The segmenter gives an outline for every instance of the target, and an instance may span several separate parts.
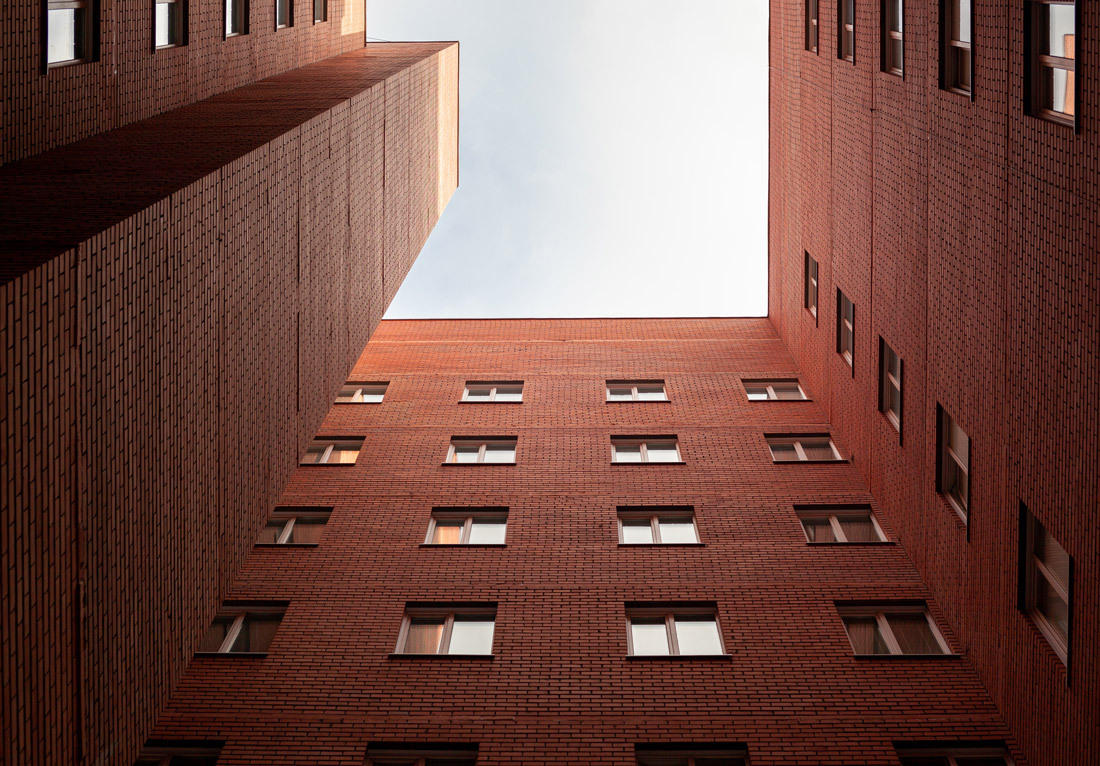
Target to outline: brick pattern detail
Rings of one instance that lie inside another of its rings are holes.
[[[233,158],[184,134],[191,108],[159,119],[178,126],[167,143],[185,148],[193,167],[208,167],[211,151],[220,165],[190,180],[186,172],[171,175],[182,184],[99,229],[72,247],[4,283],[0,366],[3,508],[13,511],[0,529],[2,587],[3,763],[129,764],[250,548],[270,509],[457,184],[457,44],[375,46],[283,78],[303,91],[260,83],[236,92],[239,109],[223,102],[218,113],[224,129],[262,113],[248,104],[262,98],[271,134]],[[130,176],[102,171],[108,197]],[[316,110],[310,92],[323,93],[332,105]],[[40,232],[49,221],[32,218],[26,230]],[[80,211],[86,220],[105,221],[102,211]],[[80,143],[57,151],[79,152]]]
[[[1100,265],[1095,244],[1100,236],[1100,132],[1096,130],[1100,91],[1096,53],[1100,39],[1100,5],[1080,2],[1081,132],[1024,114],[1023,2],[975,1],[974,100],[938,89],[939,4],[926,0],[905,0],[905,79],[879,72],[879,3],[857,1],[856,64],[835,59],[836,2],[821,3],[821,56],[803,51],[801,0],[771,0],[770,316],[842,442],[952,625],[1032,765],[1094,763],[1100,746],[1100,668],[1096,655],[1100,618],[1096,536],[1089,529],[1100,495],[1100,312]],[[1069,673],[1016,604],[1018,515],[1021,500],[1075,558],[1072,655]],[[971,436],[971,516],[969,530],[935,490],[935,412],[940,402]],[[882,336],[904,363],[902,439],[877,409],[878,337]],[[854,375],[834,351],[835,291],[839,286],[856,304],[856,367]],[[820,323],[802,308],[803,250],[820,261]]]

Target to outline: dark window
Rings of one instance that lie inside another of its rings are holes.
[[[882,71],[901,76],[904,70],[903,31],[903,0],[882,0],[881,16],[882,22]]]
[[[329,519],[331,508],[325,507],[280,507],[273,511],[257,542],[258,545],[317,545]]]
[[[313,0],[314,10],[314,23],[327,21],[328,0]]]
[[[225,37],[244,34],[248,33],[249,12],[248,11],[248,0],[225,0]]]
[[[259,603],[226,603],[218,613],[202,641],[198,650],[198,654],[265,654],[278,629],[286,609],[285,603],[278,605]]]
[[[46,66],[62,65],[92,61],[97,59],[98,0],[46,0]]]
[[[910,743],[896,746],[900,762],[904,766],[1013,766],[1013,762],[1010,758],[1003,743],[992,743],[968,744],[963,745]]]
[[[370,766],[476,766],[479,746],[468,744],[452,744],[426,745],[421,742],[406,744],[372,743],[368,746],[366,763]]]
[[[900,359],[880,336],[880,385],[879,408],[896,429],[901,433],[902,403],[901,393],[902,389],[902,364]]]
[[[133,766],[216,766],[222,747],[222,743],[198,742],[164,742],[152,740],[147,743]]]
[[[735,745],[708,743],[678,743],[674,744],[636,744],[636,766],[745,766],[748,750],[742,745]]]
[[[970,95],[972,90],[971,19],[971,0],[941,0],[941,87],[950,91]]]
[[[804,306],[817,320],[818,310],[818,273],[819,269],[818,264],[807,252],[804,252],[804,260],[805,264],[804,273]]]
[[[172,47],[186,44],[187,7],[186,0],[154,0],[154,44],[156,48]]]
[[[968,436],[944,408],[938,407],[938,467],[937,489],[942,493],[964,522],[968,521],[969,509],[969,456],[970,448]]]
[[[276,28],[283,28],[293,26],[293,5],[292,0],[276,0]]]
[[[849,61],[854,62],[854,24],[855,20],[854,7],[854,0],[838,0],[838,58]]]
[[[805,0],[805,6],[806,16],[805,23],[806,27],[805,32],[805,49],[818,54],[819,29],[819,0]]]
[[[836,350],[844,359],[847,364],[854,369],[854,305],[838,288],[837,293],[837,313]]]
[[[1075,124],[1077,86],[1075,33],[1076,25],[1076,6],[1072,0],[1029,0],[1026,5],[1026,38],[1028,50],[1028,86],[1029,110],[1032,115],[1071,126]]]
[[[928,612],[925,604],[899,603],[837,605],[855,655],[942,655],[952,653]]]
[[[1068,664],[1068,658],[1071,622],[1072,577],[1073,561],[1067,552],[1026,507],[1021,506],[1020,523],[1020,608],[1030,617],[1063,662]]]

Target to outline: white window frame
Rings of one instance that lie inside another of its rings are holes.
[[[785,379],[777,378],[775,379],[743,379],[742,383],[749,401],[810,401],[806,393],[799,380],[795,378],[791,379]],[[797,387],[802,399],[780,399],[775,389],[775,385],[790,385],[792,384]],[[766,388],[767,399],[753,398],[748,390],[751,388]]]
[[[649,658],[658,657],[706,657],[727,656],[723,633],[716,608],[705,606],[682,606],[666,607],[658,605],[650,606],[628,607],[626,611],[626,627],[628,656]],[[714,622],[718,634],[721,650],[720,654],[680,654],[676,633],[675,622],[677,617],[689,618],[710,617]],[[665,655],[635,654],[633,644],[632,625],[635,618],[650,620],[664,618],[669,654]]]
[[[1059,579],[1036,554],[1035,549],[1039,532],[1045,535],[1065,553],[1070,563],[1068,579],[1073,580],[1072,558],[1061,544],[1050,534],[1025,505],[1024,510],[1026,515],[1024,524],[1025,548],[1023,605],[1025,613],[1030,617],[1064,665],[1068,665],[1069,633],[1072,628],[1072,582],[1062,583]],[[1062,637],[1057,629],[1039,608],[1037,594],[1039,577],[1043,578],[1050,588],[1066,603],[1070,621],[1066,636]]]
[[[880,410],[899,433],[901,433],[901,409],[902,387],[901,379],[902,367],[902,360],[880,336]],[[897,392],[898,411],[896,412],[888,406],[888,392],[891,385]],[[899,373],[897,377],[891,372],[889,361],[890,356],[896,359]]]
[[[964,523],[968,524],[972,485],[969,464],[969,454],[972,450],[971,440],[968,433],[961,428],[944,407],[940,406],[938,432],[940,442],[939,473],[937,479],[938,491],[942,494]],[[965,465],[950,445],[950,435],[953,424],[966,436],[968,458]],[[957,480],[949,487],[949,465],[954,465],[954,471],[962,473],[966,478],[966,495],[965,500],[956,496]]]
[[[403,617],[394,654],[413,657],[434,657],[447,655],[456,617],[491,618],[493,625],[493,644],[496,640],[496,624],[497,606],[463,606],[459,607],[439,606],[437,607],[406,607]],[[443,630],[436,653],[411,653],[405,651],[410,627],[413,620],[426,618],[435,619],[443,618],[444,622]],[[493,656],[494,652],[490,652],[471,656],[488,657]]]
[[[347,381],[338,392],[334,404],[382,404],[388,389],[389,382],[371,382]],[[380,395],[379,401],[366,401],[361,397],[367,396]],[[352,398],[341,398],[350,396]]]
[[[813,545],[872,544],[889,542],[872,510],[868,508],[849,507],[820,509],[806,508],[796,509],[796,513],[808,543]],[[860,542],[854,543],[847,539],[840,522],[842,518],[856,518],[860,519],[869,518],[878,537],[877,541]],[[821,520],[827,519],[833,532],[834,540],[830,542],[810,540],[804,521],[809,520]]]
[[[468,546],[474,521],[488,520],[494,523],[503,522],[505,527],[505,541],[507,537],[507,529],[508,511],[503,509],[488,508],[484,509],[436,509],[431,512],[424,545],[443,547]],[[437,543],[433,542],[437,521],[463,521],[463,529],[458,543]],[[477,543],[478,546],[503,546],[507,543]]]
[[[316,447],[319,443],[327,446],[323,452],[319,460],[315,462],[300,462],[300,466],[337,465],[353,465],[357,462],[358,456],[362,452],[363,439],[345,438],[334,437],[330,438],[324,437],[316,437],[307,448],[307,455],[310,448]],[[353,445],[357,451],[356,461],[349,463],[328,463],[334,449],[338,446],[342,448],[346,448]]]
[[[898,756],[904,766],[909,758],[924,758],[937,757],[946,758],[951,766],[959,766],[958,758],[981,758],[1000,757],[1004,762],[1004,766],[1015,766],[1015,763],[1005,748],[1001,747],[952,747],[932,746],[930,747],[907,747],[898,749]]]
[[[887,615],[900,615],[923,614],[937,643],[942,651],[942,656],[948,656],[954,654],[929,612],[926,606],[901,604],[897,605],[886,604],[869,606],[855,605],[847,605],[838,607],[845,633],[856,657],[881,657],[886,655],[857,653],[848,631],[847,624],[844,620],[849,617],[858,618],[874,617],[877,625],[889,652],[889,656],[941,656],[941,655],[907,654],[903,652],[889,625]]]
[[[676,451],[677,461],[654,461],[652,465],[674,465],[683,461],[677,438],[666,438],[656,437],[643,439],[639,438],[628,438],[612,437],[612,463],[617,464],[636,465],[650,463],[648,456],[648,444],[653,443],[667,444],[671,443]],[[641,460],[637,462],[633,461],[621,461],[617,460],[619,446],[640,446]]]
[[[250,655],[259,653],[253,652],[232,652],[231,648],[238,638],[245,621],[250,614],[277,615],[285,617],[286,607],[265,605],[260,604],[236,606],[220,609],[214,618],[214,622],[221,618],[234,617],[234,621],[226,632],[225,637],[216,651],[200,652],[200,654],[241,654]]]
[[[456,465],[473,465],[477,464],[492,465],[515,465],[518,446],[518,439],[490,439],[483,441],[452,438],[447,452],[446,463]],[[486,462],[485,457],[488,446],[510,446],[513,454],[513,460],[504,462]],[[456,446],[469,447],[475,445],[479,446],[477,462],[459,462],[456,458]]]
[[[617,523],[619,544],[633,546],[660,545],[701,545],[701,540],[694,512],[692,508],[665,507],[658,508],[620,508],[617,513]],[[694,530],[695,538],[695,543],[666,543],[661,540],[660,531],[660,521],[663,519],[667,521],[675,520],[681,523],[690,522]],[[653,538],[653,543],[632,543],[625,540],[623,529],[625,521],[649,520]]]
[[[271,526],[271,522],[285,522],[274,543],[258,543],[258,545],[292,545],[315,546],[315,543],[291,543],[287,542],[292,534],[295,523],[300,519],[307,521],[322,521],[327,525],[332,509],[293,509],[275,508],[265,526]]]
[[[605,401],[609,403],[619,403],[629,401],[635,402],[639,401],[646,402],[669,401],[667,386],[664,380],[609,380],[605,382]],[[638,387],[660,386],[662,390],[663,398],[659,399],[643,399],[639,398]],[[627,388],[631,388],[632,397],[630,400],[622,399],[611,399],[611,388]]]
[[[780,463],[819,462],[845,462],[838,449],[830,436],[794,435],[796,436],[767,436],[766,441],[773,458],[773,462]],[[827,439],[834,455],[833,460],[823,460],[819,458],[809,459],[802,444],[802,440],[819,440]],[[777,457],[771,446],[786,444],[794,446],[797,456],[797,460],[782,460]]]
[[[523,391],[524,385],[523,381],[501,381],[491,382],[469,381],[465,385],[461,401],[473,403],[496,403],[496,397],[499,388],[519,388],[520,400],[506,400],[499,403],[523,403]],[[488,399],[477,399],[473,400],[469,399],[471,389],[480,390],[489,389],[489,395]]]

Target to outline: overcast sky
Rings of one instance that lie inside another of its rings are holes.
[[[460,40],[460,185],[385,317],[748,316],[767,314],[767,0],[368,0],[368,36],[385,40]]]

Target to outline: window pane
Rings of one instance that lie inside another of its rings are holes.
[[[62,62],[81,58],[83,54],[80,43],[83,34],[84,14],[84,9],[51,9],[48,13],[48,38],[47,59],[49,63]]]
[[[453,452],[453,462],[460,463],[477,463],[481,447],[477,446],[466,445],[464,446],[455,446]]]
[[[678,647],[680,655],[714,655],[723,653],[718,627],[714,618],[682,618],[678,617],[674,620]]]
[[[263,529],[262,529],[257,542],[261,544],[272,544],[276,543],[279,536],[281,533],[287,521],[280,519],[278,520],[269,520]]]
[[[942,654],[943,650],[931,630],[927,618],[924,614],[893,614],[887,616],[887,620],[903,654]]]
[[[628,463],[637,463],[641,462],[641,449],[640,445],[614,445],[614,454],[615,462]]]
[[[170,43],[169,28],[169,11],[173,7],[166,3],[155,3],[155,45],[160,46],[168,45]]]
[[[218,760],[218,756],[212,755],[175,755],[170,759],[169,766],[216,766]]]
[[[760,400],[767,400],[769,396],[766,386],[746,386],[746,390],[748,395],[748,399],[753,401]]]
[[[608,400],[614,401],[631,400],[633,399],[633,393],[631,387],[608,387]]]
[[[234,652],[266,652],[281,621],[281,615],[269,614],[248,614],[245,619],[240,632],[231,649]]]
[[[410,623],[403,652],[413,654],[434,654],[438,652],[444,625],[444,621],[441,617],[437,619],[413,619]]]
[[[1070,80],[1067,71],[1059,68],[1041,67],[1039,77],[1044,80],[1046,84],[1042,91],[1046,97],[1046,103],[1041,104],[1046,108],[1059,112],[1068,114],[1072,114],[1072,91],[1069,87]]]
[[[803,518],[802,523],[806,533],[809,542],[828,543],[836,542],[835,536],[831,524],[827,518]]]
[[[643,520],[626,520],[622,521],[623,542],[629,544],[650,544],[654,542],[650,519]]]
[[[299,518],[295,522],[287,543],[304,544],[317,544],[326,525],[325,521]]]
[[[778,383],[773,386],[777,399],[782,400],[800,400],[804,399],[803,393],[798,385],[793,383]]]
[[[1045,10],[1049,14],[1048,35],[1046,42],[1047,48],[1045,52],[1057,57],[1074,58],[1075,8],[1073,4],[1042,5],[1041,10]]]
[[[1036,519],[1034,523],[1035,531],[1035,554],[1039,560],[1043,562],[1050,574],[1067,590],[1069,582],[1069,566],[1070,558],[1068,554]]]
[[[289,16],[289,0],[277,0],[277,26],[285,26],[288,24]]]
[[[473,619],[469,618],[456,617],[453,625],[448,654],[491,654],[494,628],[494,621],[490,619],[478,618]]]
[[[1064,644],[1068,635],[1069,609],[1067,604],[1041,573],[1037,573],[1036,580],[1036,607],[1055,630]]]
[[[673,520],[659,520],[659,527],[661,540],[663,544],[686,543],[697,543],[698,539],[693,521]]]
[[[437,521],[433,531],[432,544],[458,544],[461,540],[461,536],[464,525],[464,521]]]
[[[485,452],[485,463],[507,463],[514,462],[515,458],[515,451],[514,447],[507,445],[488,445]]]
[[[879,537],[869,516],[867,517],[838,517],[838,521],[847,542],[874,542],[879,541]]]
[[[665,400],[666,397],[663,385],[639,385],[637,388],[639,400]]]
[[[829,440],[803,440],[801,444],[808,460],[834,460],[836,457]]]
[[[958,504],[965,510],[967,508],[968,488],[968,478],[966,474],[949,455],[945,459],[946,478],[945,485],[946,493],[955,499]]]
[[[669,442],[660,442],[656,443],[647,443],[648,462],[675,462],[679,461],[679,455],[675,443]]]
[[[497,389],[495,401],[522,401],[522,387],[518,386],[504,386]]]
[[[307,451],[302,460],[303,463],[312,464],[320,463],[328,445],[315,445],[310,446]]]
[[[327,462],[335,464],[346,464],[355,463],[359,452],[359,447],[348,445],[335,445]]]
[[[384,391],[368,390],[364,390],[360,396],[361,401],[365,403],[381,403],[384,399]]]
[[[217,616],[208,630],[199,647],[198,651],[203,652],[218,652],[226,637],[226,634],[236,618],[235,616]]]
[[[670,655],[665,623],[663,619],[633,619],[631,623],[631,633],[634,655]]]
[[[875,618],[871,617],[844,617],[844,623],[856,654],[886,654],[890,653],[879,631]]]
[[[236,13],[236,3],[241,1],[239,0],[226,0],[225,13],[226,26],[225,31],[226,35],[234,34],[237,30],[237,26],[235,17]]]
[[[483,521],[473,520],[469,541],[470,544],[502,544],[505,542],[506,530],[506,521],[488,520]]]
[[[492,391],[490,387],[468,387],[466,401],[490,401]]]
[[[950,0],[952,7],[952,27],[951,29],[952,39],[964,42],[970,42],[971,36],[970,0]]]
[[[796,449],[793,444],[785,443],[773,443],[768,446],[770,446],[774,461],[795,461],[799,460]]]
[[[694,758],[694,762],[695,766],[744,766],[744,759],[733,756],[703,756]]]
[[[948,446],[954,454],[963,468],[968,468],[969,440],[965,433],[954,421],[949,418],[949,441]]]

